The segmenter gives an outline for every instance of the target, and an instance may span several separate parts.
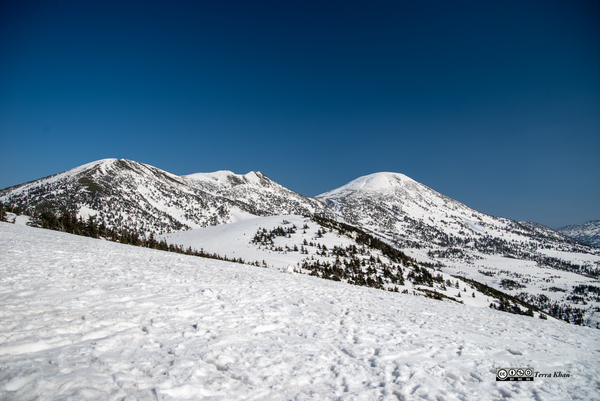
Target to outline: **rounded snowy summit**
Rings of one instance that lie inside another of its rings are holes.
[[[318,196],[321,197],[342,196],[357,192],[375,192],[379,193],[386,192],[391,192],[396,189],[405,187],[408,184],[413,184],[417,182],[401,173],[385,172],[380,172],[360,177],[343,186]]]

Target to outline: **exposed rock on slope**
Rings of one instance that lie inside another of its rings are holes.
[[[252,172],[245,175],[237,175],[227,171],[214,173],[179,176],[145,164],[128,160],[106,159],[84,165],[68,171],[0,191],[0,201],[12,205],[18,205],[23,210],[39,210],[49,209],[54,211],[69,210],[83,217],[96,216],[98,221],[104,221],[107,226],[145,232],[162,233],[216,225],[256,216],[283,214],[305,214],[322,213],[326,210],[323,202],[299,194],[285,188],[258,172]]]

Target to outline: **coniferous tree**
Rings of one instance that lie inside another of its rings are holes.
[[[96,225],[94,217],[88,215],[88,219],[85,228],[86,235],[93,238],[98,238],[99,234],[99,231],[97,225]]]

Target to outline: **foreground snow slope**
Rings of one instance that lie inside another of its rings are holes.
[[[600,399],[599,363],[600,332],[592,329],[482,309],[343,284],[301,275],[282,274],[272,270],[155,251],[0,222],[0,399],[35,399],[168,400],[176,399],[251,400],[476,400],[509,398],[519,400]],[[495,382],[495,368],[529,366],[542,373],[566,372],[570,377],[537,378],[532,382]]]

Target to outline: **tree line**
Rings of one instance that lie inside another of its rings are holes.
[[[103,239],[119,243],[176,253],[251,265],[260,266],[260,262],[247,262],[240,258],[229,258],[213,253],[206,252],[202,249],[199,251],[190,247],[186,248],[181,245],[168,244],[165,239],[156,239],[152,232],[149,236],[141,235],[136,232],[125,229],[116,229],[109,227],[102,221],[98,222],[95,216],[89,216],[86,220],[66,210],[58,214],[48,210],[41,212],[34,212],[30,219],[30,226],[99,239]],[[19,215],[21,210],[5,205],[0,201],[0,221],[7,221],[6,211]]]

